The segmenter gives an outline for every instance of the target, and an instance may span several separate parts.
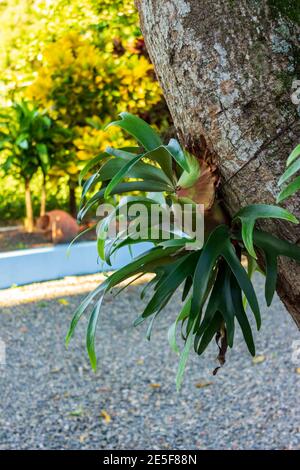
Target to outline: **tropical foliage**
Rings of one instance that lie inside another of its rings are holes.
[[[77,186],[78,175],[87,160],[113,142],[117,147],[125,143],[121,132],[103,133],[103,127],[125,107],[129,110],[144,117],[149,115],[154,123],[162,129],[168,126],[169,115],[164,103],[161,90],[155,78],[153,67],[149,62],[139,28],[137,14],[132,0],[114,2],[110,0],[100,3],[95,0],[76,1],[54,0],[50,1],[42,0],[13,0],[3,8],[0,4],[3,28],[0,33],[1,41],[7,54],[0,54],[1,79],[0,88],[4,109],[10,108],[11,104],[25,98],[35,102],[35,106],[44,112],[61,127],[68,129],[70,135],[64,146],[58,145],[54,158],[55,162],[49,174],[48,180],[55,179],[55,186],[59,175],[64,185],[67,174],[69,182],[71,199]]]
[[[176,331],[180,324],[184,345],[180,357],[176,387],[180,386],[189,351],[193,345],[196,354],[201,355],[215,336],[218,345],[220,366],[224,363],[227,347],[233,348],[236,322],[240,325],[249,352],[254,356],[255,348],[251,325],[245,307],[246,300],[254,316],[257,329],[261,326],[260,309],[251,277],[257,266],[256,257],[264,258],[266,276],[265,293],[267,304],[271,304],[276,286],[278,256],[287,256],[300,262],[300,247],[255,228],[256,220],[262,218],[278,218],[293,223],[298,223],[297,219],[286,210],[276,206],[258,205],[248,206],[240,210],[230,223],[208,223],[210,230],[206,233],[204,246],[199,248],[195,239],[185,232],[176,237],[173,225],[167,230],[158,222],[158,237],[152,238],[149,224],[147,240],[153,243],[153,247],[110,276],[85,299],[76,311],[67,336],[67,345],[79,320],[93,301],[93,306],[88,323],[86,343],[91,365],[96,369],[95,334],[103,297],[109,290],[123,282],[128,284],[145,273],[153,273],[153,278],[142,292],[142,299],[147,298],[146,307],[135,320],[134,326],[148,321],[147,337],[150,338],[154,322],[177,290],[182,286],[182,307],[170,327],[168,336],[172,350],[179,352],[176,337]],[[136,147],[114,148],[110,147],[89,162],[81,173],[82,195],[78,220],[82,220],[92,208],[108,200],[114,200],[116,215],[120,214],[122,206],[140,202],[149,209],[159,202],[162,210],[173,205],[188,202],[195,207],[194,217],[197,213],[196,203],[207,202],[202,199],[207,192],[203,185],[211,186],[206,175],[203,181],[201,172],[202,162],[182,148],[174,138],[165,145],[156,131],[144,121],[128,113],[121,113],[121,120],[109,124],[120,128],[136,140]],[[111,264],[111,256],[124,246],[130,246],[145,240],[134,236],[130,230],[111,239],[107,235],[111,214],[100,220],[98,227],[98,251],[100,258]],[[193,188],[202,186],[197,200],[191,198],[195,193]],[[248,257],[248,271],[243,267],[242,256]],[[206,207],[205,216],[209,218],[211,206]],[[134,216],[127,221],[134,225]]]
[[[29,103],[24,101],[14,104],[9,114],[4,114],[0,115],[0,151],[4,156],[4,162],[1,168],[6,172],[13,173],[15,177],[22,179],[25,185],[26,207],[26,218],[28,232],[33,230],[33,213],[31,199],[30,183],[35,173],[40,169],[43,175],[44,184],[49,170],[53,164],[55,154],[58,146],[68,138],[68,131],[60,127],[44,113],[39,112],[39,110]]]

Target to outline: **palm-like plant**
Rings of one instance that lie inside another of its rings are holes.
[[[201,355],[215,335],[219,348],[219,362],[224,364],[226,349],[233,346],[236,320],[240,326],[249,352],[255,355],[255,347],[251,328],[245,308],[245,299],[253,313],[257,328],[261,325],[260,311],[251,276],[257,265],[256,260],[258,254],[264,256],[266,277],[265,292],[267,304],[271,304],[276,286],[278,256],[287,256],[300,261],[300,248],[265,232],[253,228],[258,218],[280,218],[293,223],[299,222],[294,216],[280,207],[265,205],[251,205],[240,210],[229,223],[207,223],[208,229],[205,233],[205,242],[202,249],[192,240],[185,234],[175,237],[171,227],[167,233],[161,225],[158,239],[147,238],[154,246],[111,275],[85,299],[75,312],[66,340],[67,345],[78,322],[91,303],[96,300],[91,312],[87,330],[87,349],[92,367],[96,369],[95,333],[104,294],[123,281],[129,282],[146,273],[153,273],[153,278],[143,290],[141,297],[150,296],[142,313],[134,320],[134,326],[149,320],[147,335],[149,339],[154,322],[177,290],[182,285],[182,308],[170,327],[168,336],[171,347],[177,352],[176,331],[180,323],[184,346],[180,357],[176,387],[180,386],[189,351],[193,344],[196,353]],[[181,148],[174,138],[165,146],[157,133],[144,121],[127,113],[121,113],[121,120],[110,124],[122,128],[137,140],[138,146],[119,149],[109,148],[89,162],[81,174],[82,196],[78,220],[82,220],[93,207],[115,197],[115,214],[119,214],[123,204],[141,202],[149,208],[158,201],[165,207],[177,203],[182,204],[187,201],[192,204],[210,201],[209,210],[213,199],[207,196],[207,187],[213,187],[202,162]],[[111,214],[101,220],[98,227],[98,252],[100,257],[110,263],[112,254],[122,247],[145,241],[134,237],[130,231],[124,237],[106,238]],[[242,265],[242,254],[248,257],[248,273]],[[99,189],[89,198],[90,191],[101,185]],[[119,199],[127,192],[135,195]]]
[[[42,113],[32,105],[24,101],[18,103],[14,103],[11,109],[5,114],[0,114],[0,151],[4,154],[5,160],[2,167],[6,172],[13,172],[24,181],[25,189],[26,223],[27,229],[30,233],[33,229],[33,213],[31,197],[30,183],[33,176],[40,168],[43,175],[43,186],[41,194],[41,214],[45,212],[46,197],[45,188],[45,184],[46,176],[52,164],[54,159],[57,142],[65,138],[67,131],[56,125],[46,114]]]

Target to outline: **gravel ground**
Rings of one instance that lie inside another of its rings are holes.
[[[278,299],[270,309],[262,308],[263,322],[262,329],[257,338],[257,359],[255,363],[248,354],[238,330],[234,350],[228,354],[226,365],[214,378],[211,373],[215,366],[216,349],[213,345],[201,359],[191,356],[180,394],[175,391],[177,356],[170,352],[166,338],[167,326],[176,315],[178,304],[175,299],[162,315],[156,326],[150,343],[144,339],[145,327],[133,329],[131,323],[141,309],[138,294],[142,286],[132,286],[116,299],[107,298],[98,330],[98,353],[101,365],[96,375],[89,368],[84,345],[85,320],[81,322],[68,351],[64,349],[63,339],[73,312],[83,295],[3,307],[0,316],[0,337],[6,344],[6,366],[0,367],[0,449],[300,449],[300,408],[299,403],[300,365],[292,362],[292,340],[300,339],[293,323]],[[256,284],[262,299],[263,285],[261,278],[256,278]]]

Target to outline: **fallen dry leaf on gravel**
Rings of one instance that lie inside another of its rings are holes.
[[[195,387],[198,388],[204,388],[208,386],[212,385],[213,382],[209,381],[205,382],[199,382],[195,384]]]
[[[158,383],[150,383],[149,386],[155,389],[157,389],[161,387],[162,386]]]
[[[63,298],[59,299],[58,298],[58,302],[62,305],[66,305],[65,306],[69,305],[69,301]]]
[[[266,360],[266,356],[264,355],[259,355],[255,356],[252,360],[253,364],[259,364],[265,361]]]
[[[102,410],[100,414],[101,416],[107,424],[111,422],[111,416],[104,410]]]

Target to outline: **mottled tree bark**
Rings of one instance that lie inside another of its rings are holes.
[[[210,157],[217,163],[221,179],[221,192],[226,206],[231,214],[249,203],[274,203],[278,192],[277,181],[284,168],[287,157],[295,145],[300,142],[300,127],[299,110],[291,99],[291,87],[293,79],[300,79],[299,21],[300,9],[298,0],[147,0],[135,0],[140,14],[141,25],[148,51],[153,62],[180,139],[185,146],[203,155],[204,148],[208,148]],[[280,263],[278,293],[300,328],[300,265],[284,258]],[[261,228],[269,230],[278,236],[297,243],[300,238],[300,228],[286,222],[269,221],[261,223]],[[300,196],[294,196],[284,205],[296,215],[300,217]]]

